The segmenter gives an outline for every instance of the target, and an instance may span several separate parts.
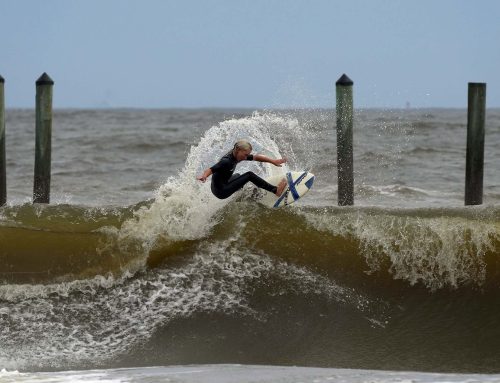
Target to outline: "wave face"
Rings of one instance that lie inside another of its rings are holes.
[[[2,241],[2,277],[5,283],[38,283],[65,282],[104,275],[119,277],[125,274],[133,274],[146,266],[156,267],[172,257],[182,254],[190,254],[202,244],[238,237],[246,251],[310,265],[317,261],[324,267],[342,265],[362,261],[362,272],[376,276],[405,281],[410,285],[421,285],[431,290],[472,285],[476,286],[495,285],[495,259],[499,252],[500,224],[500,208],[392,209],[371,207],[361,208],[324,208],[304,207],[277,210],[268,209],[244,198],[233,201],[211,215],[180,209],[175,198],[171,207],[168,196],[164,201],[172,222],[173,233],[166,227],[159,227],[161,223],[170,224],[169,220],[156,217],[158,200],[126,208],[99,209],[61,205],[53,207],[45,207],[26,205],[16,208],[4,209],[4,213],[16,220],[5,219],[0,229]],[[208,229],[182,221],[188,214],[197,215],[213,225]],[[176,209],[182,210],[177,217],[172,212]],[[191,233],[183,238],[182,233],[189,229]]]
[[[367,368],[479,371],[498,371],[496,340],[498,325],[500,230],[498,209],[438,209],[392,210],[376,208],[307,208],[271,210],[244,199],[236,199],[215,214],[213,227],[205,236],[175,239],[157,238],[153,245],[134,242],[119,231],[133,220],[142,224],[143,214],[154,206],[155,202],[126,209],[105,211],[64,206],[44,208],[37,228],[24,225],[1,227],[3,270],[35,270],[30,273],[4,271],[4,284],[0,286],[0,364],[8,369],[53,369],[212,362],[287,364]],[[28,221],[38,208],[24,206],[9,213]],[[478,357],[488,350],[489,358]]]
[[[208,185],[195,181],[195,177],[239,137],[250,137],[256,150],[278,157],[284,147],[290,158],[290,168],[307,169],[320,161],[321,153],[309,156],[311,142],[318,144],[316,131],[294,119],[272,114],[255,114],[248,117],[227,120],[208,129],[190,149],[182,169],[159,186],[152,198],[126,207],[61,204],[42,206],[15,204],[0,208],[0,368],[23,370],[53,370],[206,363],[230,363],[417,370],[422,371],[500,372],[498,305],[500,297],[500,207],[493,205],[482,207],[334,207],[323,195],[332,191],[319,183],[311,193],[311,204],[299,203],[286,209],[270,210],[255,202],[251,186],[226,201],[212,198]],[[383,187],[386,192],[423,196],[426,190],[389,184]],[[257,163],[246,163],[238,168],[270,176],[276,169]],[[366,192],[377,192],[364,185]]]

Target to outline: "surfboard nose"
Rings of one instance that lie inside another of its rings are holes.
[[[308,189],[312,189],[311,188],[314,182],[315,176],[311,177],[305,184],[305,185]]]

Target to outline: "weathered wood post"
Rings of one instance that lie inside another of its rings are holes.
[[[485,125],[486,83],[468,83],[468,105],[467,128],[466,170],[465,201],[465,205],[477,205],[482,204],[483,194],[484,149]]]
[[[7,194],[6,185],[6,163],[5,130],[5,109],[4,86],[4,79],[0,74],[0,207],[6,203]]]
[[[52,124],[52,104],[53,80],[44,72],[36,82],[36,132],[35,155],[34,190],[33,195],[33,203],[49,203],[50,197],[51,161],[51,146]]]
[[[338,206],[354,205],[354,188],[353,165],[353,81],[344,73],[336,83],[336,101],[337,143],[338,165]]]

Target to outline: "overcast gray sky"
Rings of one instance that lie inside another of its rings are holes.
[[[45,71],[55,80],[54,107],[110,107],[332,107],[335,101],[335,82],[344,72],[354,80],[355,105],[361,107],[404,107],[407,101],[414,107],[466,107],[468,82],[487,82],[487,107],[500,107],[500,0],[427,0],[409,1],[369,0],[321,1],[267,0],[173,1],[151,0],[134,1],[118,0],[0,0],[0,73],[5,79],[6,103],[8,107],[34,107],[34,81]]]

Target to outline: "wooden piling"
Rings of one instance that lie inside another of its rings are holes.
[[[35,155],[34,187],[33,196],[33,203],[49,203],[50,199],[51,158],[52,113],[52,106],[53,80],[44,72],[36,82],[36,132]]]
[[[465,205],[477,205],[482,204],[483,196],[484,149],[486,98],[486,83],[468,83],[468,105],[467,128],[466,170],[465,195]]]
[[[0,75],[0,207],[6,203],[7,196],[6,183],[6,158],[5,135],[5,108],[4,85],[5,79]]]
[[[354,205],[354,188],[353,165],[353,81],[344,73],[336,83],[336,103],[337,143],[338,165],[338,206]]]

